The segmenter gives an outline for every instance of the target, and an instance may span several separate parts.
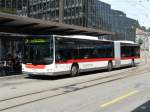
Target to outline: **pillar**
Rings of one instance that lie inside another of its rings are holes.
[[[0,61],[2,57],[2,41],[1,43],[2,39],[0,39]]]
[[[62,23],[63,23],[64,13],[64,0],[59,0],[59,22]]]

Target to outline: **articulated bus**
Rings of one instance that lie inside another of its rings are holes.
[[[95,37],[85,36],[64,36],[52,35],[54,36],[44,37],[38,37],[26,38],[25,41],[24,49],[23,58],[22,70],[24,74],[33,75],[49,75],[53,76],[66,74],[70,74],[71,76],[75,76],[79,74],[81,72],[91,71],[95,70],[106,69],[110,71],[114,68],[118,68],[124,66],[135,66],[140,60],[140,47],[139,45],[132,42],[122,41],[115,41],[99,40],[99,39]]]

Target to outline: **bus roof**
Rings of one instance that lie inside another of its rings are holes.
[[[71,35],[67,36],[55,35],[53,36],[56,36],[68,38],[73,38],[80,39],[93,40],[101,41],[110,42],[114,42],[110,40],[104,40],[100,39],[97,37],[93,36],[79,35],[73,35],[69,36]]]
[[[114,42],[126,43],[133,44],[137,44],[135,42],[131,41],[125,41],[127,40],[123,41],[125,40],[119,40],[121,41],[116,41]]]
[[[114,41],[117,42],[124,44],[136,45],[140,45],[132,41]]]

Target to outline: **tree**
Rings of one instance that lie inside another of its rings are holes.
[[[140,25],[138,20],[136,20],[135,25],[135,27],[145,31],[149,30],[150,32],[150,28],[148,29],[147,30],[145,26],[142,26]]]
[[[146,31],[146,27],[145,26],[141,26],[140,29]]]
[[[135,24],[135,28],[140,28],[141,27],[138,20],[136,20]]]
[[[140,37],[138,40],[138,44],[141,45],[143,44],[143,41]]]
[[[150,32],[150,27],[146,30],[149,32]]]

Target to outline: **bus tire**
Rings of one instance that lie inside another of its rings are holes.
[[[77,64],[73,64],[71,68],[71,71],[70,76],[73,77],[77,76],[79,73],[79,68]]]
[[[113,65],[111,61],[109,61],[108,64],[107,69],[108,71],[112,71],[113,69]]]
[[[134,59],[132,59],[131,66],[134,67],[135,67],[135,63]]]

